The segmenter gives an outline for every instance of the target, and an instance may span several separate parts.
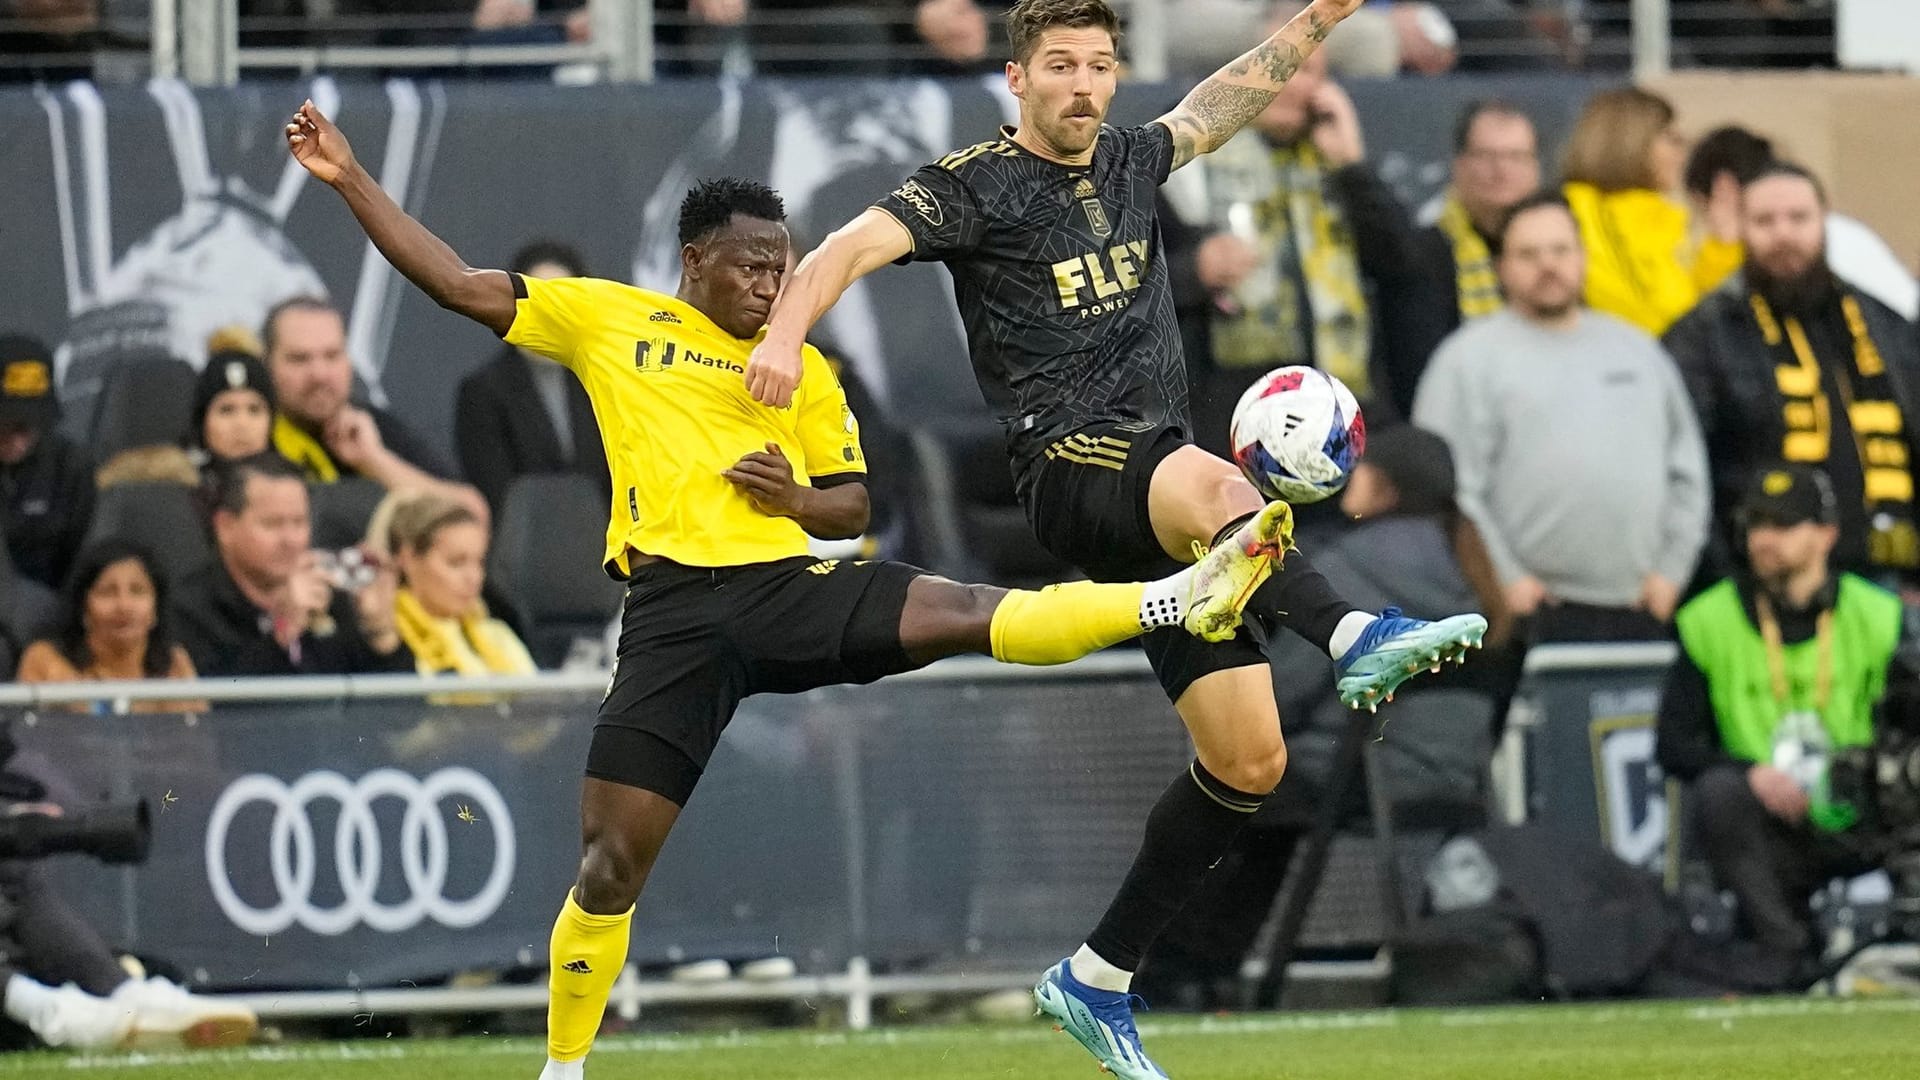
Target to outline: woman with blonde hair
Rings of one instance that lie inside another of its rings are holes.
[[[1588,102],[1571,136],[1564,161],[1565,195],[1579,224],[1588,259],[1585,298],[1588,306],[1629,321],[1655,335],[1660,335],[1743,262],[1734,214],[1709,213],[1705,235],[1701,235],[1679,195],[1689,145],[1676,127],[1674,106],[1661,96],[1632,87],[1601,91]]]
[[[399,574],[395,605],[396,629],[414,656],[420,674],[532,674],[537,668],[522,642],[504,622],[490,616],[481,597],[489,539],[486,529],[471,509],[433,492],[396,492],[383,501],[370,522],[367,547]]]

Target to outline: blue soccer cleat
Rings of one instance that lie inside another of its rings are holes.
[[[1398,687],[1423,669],[1438,672],[1447,659],[1464,664],[1468,650],[1480,647],[1488,626],[1484,616],[1464,614],[1433,622],[1404,617],[1399,608],[1388,607],[1371,623],[1338,663],[1337,689],[1342,703],[1356,709],[1364,706],[1374,712],[1382,702],[1391,701]]]
[[[1057,1020],[1056,1028],[1071,1035],[1101,1062],[1101,1069],[1125,1080],[1167,1080],[1168,1075],[1145,1055],[1133,1018],[1133,1002],[1145,1003],[1135,995],[1092,988],[1080,983],[1071,973],[1066,959],[1050,968],[1033,990],[1039,1011]]]

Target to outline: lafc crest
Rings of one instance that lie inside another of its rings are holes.
[[[1104,239],[1111,235],[1112,229],[1103,207],[1097,197],[1097,191],[1090,181],[1083,178],[1078,183],[1075,190],[1075,197],[1080,200],[1080,205],[1088,219],[1089,225],[1096,236]]]

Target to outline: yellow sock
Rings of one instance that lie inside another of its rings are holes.
[[[597,915],[586,912],[576,902],[570,890],[550,937],[550,989],[548,1023],[548,1054],[555,1061],[573,1061],[587,1054],[599,1029],[611,989],[627,958],[632,909],[617,915]]]
[[[1049,586],[1039,591],[1011,590],[993,612],[990,629],[992,656],[1001,662],[1035,665],[1061,664],[1138,636],[1143,632],[1140,614],[1145,587],[1142,583],[1073,582]]]

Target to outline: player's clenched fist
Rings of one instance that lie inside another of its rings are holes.
[[[332,184],[355,167],[353,153],[344,135],[309,99],[300,106],[285,128],[288,147],[295,159],[315,177],[325,183]]]
[[[751,351],[745,375],[748,388],[753,398],[759,403],[776,408],[785,408],[790,404],[802,372],[801,350],[797,347],[785,347],[768,340],[764,340]]]

